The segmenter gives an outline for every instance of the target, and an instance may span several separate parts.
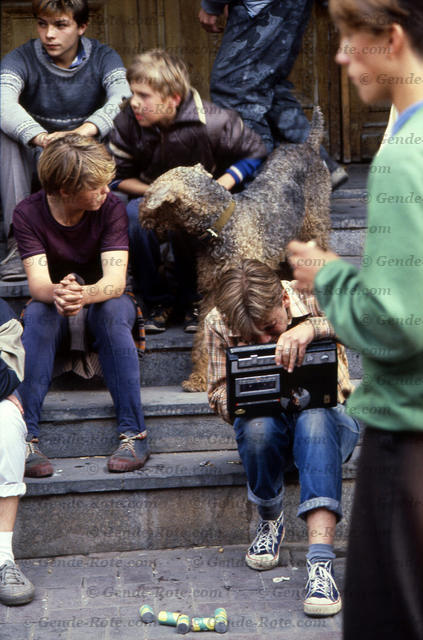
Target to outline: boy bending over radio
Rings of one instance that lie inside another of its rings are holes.
[[[260,416],[237,416],[233,423],[239,452],[247,477],[249,499],[257,505],[260,517],[256,536],[246,554],[246,565],[257,570],[268,570],[278,565],[280,546],[285,533],[283,507],[284,473],[295,465],[299,473],[301,493],[298,515],[307,523],[309,546],[307,557],[308,576],[304,604],[304,613],[315,616],[335,615],[342,608],[341,598],[334,579],[332,563],[334,558],[333,545],[336,524],[341,518],[342,465],[351,455],[359,436],[359,424],[345,413],[344,402],[352,391],[345,351],[342,345],[338,345],[338,404],[334,407],[274,412]],[[280,280],[274,271],[258,260],[244,260],[240,266],[228,269],[221,278],[216,293],[216,306],[207,316],[205,322],[209,359],[208,378],[208,396],[210,405],[225,421],[230,422],[227,402],[226,379],[226,348],[235,346],[276,342],[275,362],[289,372],[302,364],[307,346],[314,340],[334,337],[334,329],[320,310],[314,296],[296,292],[290,282]]]

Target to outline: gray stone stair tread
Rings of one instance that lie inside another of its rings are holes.
[[[47,478],[25,478],[28,496],[33,496],[129,490],[144,490],[187,487],[231,485],[239,485],[245,483],[245,476],[237,451],[203,451],[199,452],[154,454],[142,470],[124,473],[109,473],[106,468],[107,457],[52,459],[51,461],[55,469],[54,476]]]
[[[0,298],[30,297],[29,291],[28,284],[26,280],[19,281],[13,282],[7,282],[0,280]]]
[[[346,185],[345,184],[345,188],[341,187],[341,188],[332,193],[331,198],[332,203],[336,201],[341,201],[345,199],[365,199],[367,194],[366,182],[365,181],[362,185],[358,185],[351,188]]]
[[[363,164],[353,164],[345,165],[345,168],[349,176],[349,180],[333,192],[332,199],[341,199],[347,197],[351,197],[351,194],[355,194],[358,192],[365,192],[370,164],[367,163]]]
[[[191,334],[184,332],[181,326],[170,326],[166,331],[160,334],[146,334],[146,350],[152,349],[175,348],[185,349],[191,347],[193,342],[193,334]]]
[[[85,391],[77,390],[51,391],[47,394],[42,413],[42,421],[65,421],[78,419],[114,417],[115,413],[110,393],[106,390]],[[184,392],[178,384],[174,386],[159,386],[143,387],[141,391],[144,412],[146,416],[191,414],[192,415],[204,415],[213,413],[208,404],[206,392]]]
[[[63,421],[79,419],[111,417],[115,415],[112,399],[108,391],[104,390],[88,391],[52,391],[48,393],[43,408],[42,421],[58,420]],[[207,394],[203,392],[197,392],[189,393],[182,390],[180,386],[158,386],[156,387],[144,387],[141,391],[144,412],[146,416],[163,415],[175,415],[190,414],[195,415],[212,413],[207,401]]]
[[[331,226],[333,230],[337,229],[348,230],[352,228],[362,228],[366,227],[367,221],[367,206],[365,197],[359,198],[348,198],[331,202]]]
[[[104,390],[88,391],[72,390],[74,391],[51,391],[47,394],[42,413],[42,421],[66,421],[93,418],[103,418],[114,417],[115,413],[111,397],[108,391]],[[145,387],[141,389],[141,394],[144,412],[145,416],[178,415],[201,415],[214,414],[208,404],[206,392],[195,392],[189,393],[182,390],[180,386],[167,386]],[[352,381],[357,384],[358,380]]]
[[[96,493],[100,492],[146,490],[195,487],[238,486],[246,483],[245,474],[237,450],[209,451],[154,454],[147,462],[143,469],[125,473],[109,473],[106,467],[107,458],[101,456],[60,459],[51,459],[55,471],[52,477],[44,478],[25,478],[28,497],[52,495]],[[355,479],[356,462],[360,448],[358,445],[351,460],[343,466],[343,479]]]

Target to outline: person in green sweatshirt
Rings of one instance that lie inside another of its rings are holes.
[[[415,640],[423,638],[423,245],[423,5],[420,0],[330,0],[331,14],[340,32],[340,44],[336,62],[347,67],[349,76],[365,103],[392,102],[399,115],[390,134],[373,160],[368,185],[368,227],[362,264],[360,269],[342,260],[332,252],[324,252],[314,243],[291,242],[288,248],[295,277],[303,288],[314,287],[314,293],[341,340],[362,355],[363,380],[348,402],[348,413],[366,425],[358,472],[349,543],[345,595],[344,640],[405,638]]]

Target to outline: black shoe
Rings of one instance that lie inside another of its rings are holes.
[[[198,329],[198,323],[199,311],[198,307],[195,306],[186,312],[184,320],[184,331],[188,333],[195,333]]]
[[[152,310],[148,317],[145,321],[145,333],[160,333],[166,331],[166,324],[171,313],[171,309],[159,305]]]
[[[284,519],[283,509],[276,520],[265,520],[261,519],[258,525],[256,536],[248,550],[245,559],[248,566],[256,570],[267,570],[277,566],[279,559],[279,550],[285,534]]]
[[[150,456],[150,451],[147,442],[147,432],[146,431],[136,434],[127,433],[129,434],[122,433],[119,437],[121,441],[119,446],[115,452],[111,455],[108,461],[107,465],[109,472],[124,472],[133,471],[142,468]]]
[[[348,180],[349,178],[348,174],[343,167],[339,166],[334,170],[330,173],[332,188],[332,192],[338,188]]]
[[[26,458],[25,471],[24,475],[27,477],[47,477],[53,475],[54,469],[49,459],[42,453],[38,447],[38,438],[33,438],[32,440],[26,442]]]

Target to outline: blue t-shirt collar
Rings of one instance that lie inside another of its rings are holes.
[[[401,113],[395,122],[392,129],[391,135],[393,136],[397,134],[398,132],[405,124],[414,114],[416,112],[421,108],[423,108],[423,100],[419,101],[408,107]]]

